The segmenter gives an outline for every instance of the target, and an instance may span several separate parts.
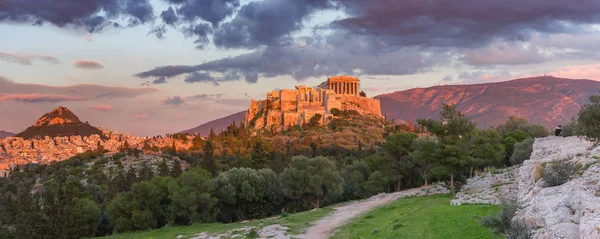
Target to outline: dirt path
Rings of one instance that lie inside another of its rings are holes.
[[[350,220],[376,208],[401,198],[409,196],[421,196],[439,194],[445,194],[449,192],[447,190],[436,190],[439,188],[433,187],[425,187],[423,188],[410,189],[404,191],[387,194],[383,194],[377,195],[365,200],[352,203],[333,208],[336,210],[318,221],[303,234],[297,236],[297,238],[306,239],[326,239],[333,235],[335,229],[345,224]]]

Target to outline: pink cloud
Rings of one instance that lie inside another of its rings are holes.
[[[77,60],[73,63],[74,67],[81,69],[101,69],[105,68],[105,66],[99,62],[90,60]]]
[[[97,106],[93,106],[88,109],[99,111],[103,111],[105,112],[112,111],[112,106],[108,105],[95,105]]]
[[[589,65],[567,66],[550,73],[549,74],[556,77],[566,78],[579,79],[585,79],[596,80],[600,81],[600,64],[591,64]]]
[[[35,54],[23,53],[0,52],[0,60],[3,60],[23,65],[32,65],[32,62],[38,60],[44,61],[55,64],[59,64],[60,62],[57,58],[52,56]]]
[[[146,114],[133,114],[134,117],[137,118],[143,119],[148,118],[148,115]]]
[[[73,101],[78,101],[87,100],[87,98],[78,96],[57,95],[45,94],[39,94],[36,93],[32,94],[0,94],[0,102],[5,101],[16,101],[33,103],[36,102],[52,102]]]

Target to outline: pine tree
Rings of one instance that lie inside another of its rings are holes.
[[[170,171],[165,158],[163,158],[163,159],[159,165],[159,176],[169,176],[171,172]]]
[[[211,128],[208,139],[211,140],[213,140],[217,137],[216,134],[215,134],[213,129]]]
[[[176,159],[174,159],[173,167],[172,168],[170,173],[171,177],[176,178],[177,178],[183,173],[180,160]]]
[[[208,140],[205,144],[204,150],[204,154],[202,160],[201,167],[208,171],[209,172],[214,176],[218,175],[217,174],[218,168],[214,157],[213,146],[213,142],[212,140]]]

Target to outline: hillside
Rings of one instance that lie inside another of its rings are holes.
[[[196,127],[180,132],[181,133],[198,133],[202,136],[208,136],[212,128],[215,132],[219,132],[224,130],[233,122],[243,122],[246,111],[243,111],[221,118],[208,122]]]
[[[600,88],[600,82],[589,80],[579,80],[567,79],[546,76],[530,78],[518,79],[510,81],[493,83],[470,85],[451,85],[412,89],[376,96],[381,102],[382,111],[389,119],[393,119],[399,122],[424,118],[438,119],[442,103],[456,104],[459,110],[467,114],[481,128],[502,124],[510,116],[523,116],[533,123],[543,124],[550,127],[567,122],[578,113],[580,106],[588,100],[590,95],[596,93]]]
[[[74,136],[72,135],[89,136],[95,134],[102,135],[102,130],[92,126],[86,122],[81,122],[79,118],[75,114],[65,107],[59,106],[59,107],[50,112],[45,114],[37,120],[33,126],[29,127],[24,131],[16,135],[16,137],[21,137],[26,139],[37,138],[43,138],[46,136],[52,137],[61,136]]]
[[[4,138],[13,136],[16,134],[9,132],[0,130],[0,139],[4,139]]]
[[[587,101],[589,97],[600,89],[600,82],[589,80],[579,80],[548,77],[540,77],[519,79],[503,82],[469,85],[450,85],[425,88],[417,88],[385,94],[373,97],[380,100],[382,114],[399,122],[424,118],[438,119],[442,103],[454,103],[476,123],[483,128],[503,123],[510,116],[525,116],[530,122],[543,124],[549,127],[565,123],[578,113],[581,104]],[[232,121],[239,122],[244,120],[244,111],[203,124],[195,128],[181,132],[184,133],[199,132],[203,135],[207,135],[211,127],[217,132],[224,130]]]

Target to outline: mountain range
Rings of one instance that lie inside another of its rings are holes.
[[[16,134],[9,132],[0,130],[0,139],[4,139],[4,138],[13,136]]]
[[[74,135],[89,136],[93,134],[102,135],[102,131],[86,122],[82,122],[74,113],[65,107],[59,105],[59,107],[50,112],[45,114],[37,120],[33,126],[29,127],[24,131],[14,136],[27,139],[36,138],[43,138],[46,136],[52,137],[61,136],[70,136]]]
[[[381,111],[389,120],[393,120],[397,123],[411,121],[422,118],[438,119],[443,103],[456,105],[458,109],[470,117],[481,128],[485,128],[503,123],[510,116],[521,116],[527,118],[530,122],[544,125],[551,128],[559,124],[565,124],[579,112],[581,105],[587,102],[590,96],[598,92],[600,88],[600,82],[591,80],[558,78],[550,76],[524,78],[501,82],[465,85],[444,85],[425,88],[416,88],[375,96],[381,103]],[[240,112],[212,121],[181,133],[191,133],[198,132],[202,135],[207,135],[211,128],[218,132],[224,129],[233,122],[243,121],[245,112]]]

